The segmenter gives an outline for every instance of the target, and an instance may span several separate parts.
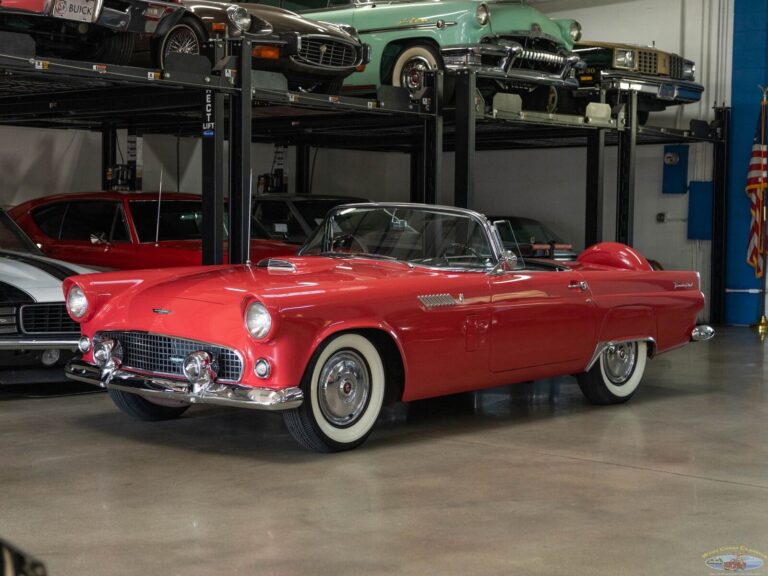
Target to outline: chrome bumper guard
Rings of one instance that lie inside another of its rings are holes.
[[[576,56],[564,56],[541,51],[527,50],[521,45],[515,42],[508,42],[503,44],[479,44],[453,45],[442,48],[441,53],[446,68],[453,71],[467,69],[471,69],[485,76],[491,76],[497,79],[518,81],[529,84],[540,84],[571,88],[578,88],[578,81],[570,75],[571,71],[581,60]],[[532,69],[514,68],[515,61],[538,62],[561,66],[561,73],[550,73]],[[497,65],[482,64],[482,57],[490,57],[496,59]]]
[[[181,401],[193,404],[213,404],[263,410],[285,410],[299,407],[303,401],[303,393],[300,388],[294,387],[283,389],[275,389],[214,382],[198,390],[188,382],[147,375],[142,375],[115,368],[111,369],[107,368],[103,369],[78,359],[69,362],[65,369],[66,376],[71,379],[108,389],[118,390],[136,394],[151,400],[156,399]]]
[[[711,326],[705,325],[699,325],[694,328],[691,333],[691,341],[697,342],[701,341],[705,341],[709,340],[713,338],[715,334],[715,330]]]

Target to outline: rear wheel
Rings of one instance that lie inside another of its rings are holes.
[[[436,70],[442,68],[442,62],[436,49],[428,44],[415,44],[404,48],[397,57],[393,66],[391,80],[391,85],[405,87],[413,96],[424,87],[424,73],[430,70]]]
[[[597,361],[590,370],[577,376],[578,383],[582,392],[589,401],[595,404],[604,405],[622,403],[630,399],[635,392],[642,378],[647,358],[647,343],[642,341],[613,344],[605,348]]]
[[[381,356],[373,343],[362,335],[353,333],[345,333],[330,339],[313,356],[302,383],[304,402],[299,408],[282,412],[288,431],[303,448],[319,452],[333,452],[351,449],[362,444],[371,432],[379,416],[385,395],[385,371]]]
[[[189,408],[188,404],[170,401],[166,403],[156,403],[148,400],[136,394],[125,392],[119,390],[109,389],[108,391],[111,398],[117,407],[123,412],[136,419],[144,421],[158,421],[174,419],[180,416]]]
[[[164,35],[155,46],[155,56],[157,64],[160,68],[164,68],[168,54],[175,53],[193,55],[200,55],[203,43],[206,41],[206,35],[202,26],[193,18],[185,16]]]

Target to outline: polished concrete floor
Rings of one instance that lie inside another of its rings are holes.
[[[566,378],[390,408],[369,440],[361,449],[337,455],[314,455],[295,446],[278,415],[196,406],[179,420],[160,423],[137,423],[120,414],[104,393],[33,398],[0,391],[0,535],[44,560],[51,575],[370,575],[702,575],[714,573],[704,562],[706,553],[738,545],[768,555],[768,358],[765,347],[749,329],[721,329],[715,340],[671,352],[650,362],[641,388],[629,404],[599,409],[585,404],[573,379]],[[768,574],[766,567],[751,574]]]

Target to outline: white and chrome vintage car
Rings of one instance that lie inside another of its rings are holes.
[[[4,211],[0,208],[0,385],[34,383],[65,380],[63,366],[72,356],[76,348],[80,332],[79,325],[70,318],[66,310],[61,287],[64,277],[93,270],[44,257],[37,247]]]

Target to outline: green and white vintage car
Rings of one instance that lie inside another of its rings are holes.
[[[380,85],[405,86],[415,95],[423,86],[423,71],[431,69],[455,69],[469,67],[482,70],[484,81],[495,82],[502,90],[519,92],[530,98],[535,94],[546,101],[547,95],[558,87],[575,88],[577,84],[572,69],[579,59],[570,52],[581,35],[581,26],[574,20],[552,20],[539,11],[521,1],[505,0],[264,0],[300,13],[305,17],[328,22],[348,24],[356,28],[361,40],[371,46],[371,60],[365,70],[351,75],[345,82],[344,91],[373,91]]]

